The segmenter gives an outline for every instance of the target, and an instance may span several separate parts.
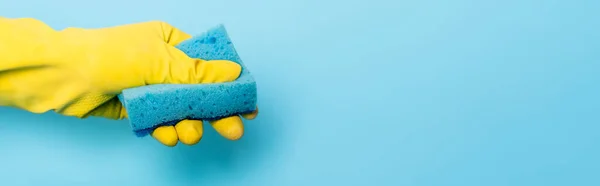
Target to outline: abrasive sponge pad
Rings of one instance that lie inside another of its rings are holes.
[[[238,55],[223,25],[218,25],[204,33],[182,42],[176,46],[190,57],[208,60],[229,60],[240,64],[242,68],[241,75],[234,82],[205,84],[162,84],[137,87],[124,90],[118,97],[127,111],[131,126],[135,134],[140,137],[146,136],[157,127],[167,125],[173,125],[184,119],[207,120],[212,120],[235,115],[249,113],[256,109],[257,99],[257,89],[254,79]]]

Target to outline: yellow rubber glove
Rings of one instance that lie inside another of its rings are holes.
[[[30,18],[0,18],[0,105],[19,108],[35,113],[42,113],[52,110],[62,115],[79,117],[98,116],[114,119],[126,118],[127,114],[116,96],[124,89],[153,84],[215,83],[233,81],[240,75],[241,67],[234,62],[222,60],[207,61],[189,57],[173,46],[192,37],[164,22],[154,21],[94,29],[70,28],[58,31],[53,29],[41,21]],[[153,137],[166,146],[175,146],[178,141],[190,145],[197,144],[203,135],[202,121],[184,120],[174,126],[166,126],[158,128],[151,133]],[[226,139],[237,140],[243,135],[242,119],[238,116],[234,116],[209,123]],[[248,119],[256,117],[257,112],[243,116]]]

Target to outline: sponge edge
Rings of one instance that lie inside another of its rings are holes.
[[[124,90],[118,97],[127,111],[131,126],[135,134],[140,137],[148,135],[151,131],[160,126],[173,125],[184,119],[207,120],[213,120],[235,115],[253,112],[256,108],[257,100],[257,90],[255,80],[240,59],[223,25],[218,25],[204,33],[180,43],[176,47],[192,58],[200,58],[206,60],[229,60],[238,63],[242,68],[242,72],[236,81],[224,83],[198,84],[158,84],[132,88]]]

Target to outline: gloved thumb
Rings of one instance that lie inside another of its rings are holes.
[[[171,45],[166,45],[168,52],[171,56],[169,60],[162,60],[157,62],[160,63],[150,67],[146,76],[146,83],[151,84],[188,84],[211,83],[220,83],[233,81],[238,78],[241,72],[242,68],[240,65],[234,62],[226,60],[206,60],[188,57],[187,55],[178,49]]]

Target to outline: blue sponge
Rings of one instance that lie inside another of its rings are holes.
[[[257,90],[255,81],[239,57],[223,25],[219,25],[202,34],[182,42],[176,47],[192,58],[200,58],[206,60],[229,60],[242,65],[242,71],[240,76],[235,82],[204,84],[162,84],[137,87],[124,90],[118,97],[127,111],[131,126],[135,134],[140,137],[146,136],[157,127],[167,125],[173,125],[184,119],[207,120],[213,120],[234,115],[249,113],[256,109],[257,99]]]

